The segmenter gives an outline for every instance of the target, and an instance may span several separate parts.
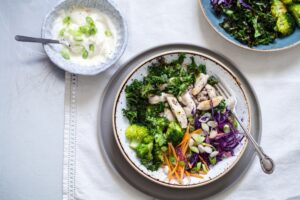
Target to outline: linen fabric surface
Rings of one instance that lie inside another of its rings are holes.
[[[300,46],[284,51],[264,54],[239,48],[221,38],[209,25],[203,15],[196,0],[163,0],[142,0],[136,1],[114,1],[127,21],[129,38],[127,49],[118,63],[114,66],[100,75],[91,77],[72,75],[66,72],[65,85],[65,116],[64,151],[63,200],[131,199],[154,199],[142,193],[131,186],[117,174],[112,171],[105,161],[98,144],[97,127],[99,122],[97,116],[100,101],[104,88],[115,71],[131,58],[137,54],[151,47],[169,43],[189,43],[205,47],[222,54],[231,60],[241,70],[251,83],[258,97],[262,113],[263,129],[261,143],[266,153],[272,157],[276,164],[275,172],[271,175],[266,175],[262,172],[257,158],[244,178],[228,190],[209,199],[248,200],[256,199],[273,200],[293,200],[300,199],[300,135],[298,130],[300,93],[300,61],[299,54]]]

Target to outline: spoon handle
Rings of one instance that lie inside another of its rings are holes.
[[[244,131],[246,136],[252,143],[258,155],[260,160],[260,164],[263,170],[266,174],[272,174],[274,170],[275,166],[275,164],[273,160],[267,155],[264,152],[262,148],[255,140],[252,136],[247,130],[246,128],[236,115],[236,114],[232,112],[232,113]]]
[[[16,35],[15,38],[16,41],[28,42],[32,42],[45,44],[50,43],[60,43],[60,41],[58,40],[48,39],[40,38],[30,37],[26,36]]]

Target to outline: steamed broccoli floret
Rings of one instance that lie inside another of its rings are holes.
[[[144,143],[140,144],[136,147],[136,152],[138,157],[144,160],[146,160],[151,161],[153,158],[152,152],[153,148],[153,143],[143,144]]]
[[[289,5],[293,3],[293,0],[281,0],[285,5]]]
[[[175,122],[170,122],[170,123],[167,130],[166,134],[167,138],[167,140],[173,143],[173,145],[177,145],[181,140],[184,134],[179,124]]]
[[[154,140],[156,145],[159,147],[161,147],[167,144],[167,141],[166,134],[165,134],[160,131],[156,130],[156,132],[154,136]]]
[[[168,125],[169,121],[164,117],[150,117],[146,119],[148,120],[147,121],[154,127],[152,128],[158,129],[163,131]]]
[[[272,3],[271,8],[271,12],[274,17],[278,17],[288,12],[287,11],[287,10],[285,6],[281,1],[282,0],[273,0]]]
[[[294,20],[290,14],[289,13],[285,13],[285,14],[279,16],[276,23],[276,29],[282,36],[286,36],[292,34],[295,28],[295,24]]]
[[[300,28],[300,4],[294,4],[290,6],[289,9],[295,20],[299,28]]]
[[[150,140],[147,138],[149,135],[149,133],[147,128],[146,127],[134,124],[128,127],[125,132],[126,137],[130,142],[130,147],[134,149],[136,149],[139,144],[143,142],[144,139]]]

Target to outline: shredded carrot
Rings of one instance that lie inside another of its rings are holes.
[[[203,176],[202,176],[198,174],[192,174],[191,172],[190,176],[196,177],[202,179],[203,179]]]
[[[184,175],[189,176],[197,177],[202,179],[204,177],[200,175],[203,175],[207,174],[208,167],[207,164],[201,156],[199,155],[200,160],[202,161],[204,165],[203,167],[204,171],[200,171],[199,174],[193,174],[188,171],[186,171],[184,166],[179,165],[180,160],[172,143],[168,143],[168,153],[167,155],[163,154],[164,162],[168,167],[169,169],[168,175],[168,179],[171,180],[175,178],[180,184],[183,180]],[[189,145],[189,141],[191,137],[191,134],[200,134],[202,133],[202,129],[198,129],[190,133],[190,131],[189,133],[190,128],[189,124],[183,137],[181,141],[176,147],[181,149],[183,156],[185,156],[187,152]],[[171,163],[169,159],[168,160],[168,156],[172,156],[170,155],[174,156],[176,163]],[[192,167],[190,163],[188,163],[189,168],[191,168]],[[209,145],[210,144],[206,145],[209,146]]]
[[[172,152],[175,159],[178,160],[178,158],[175,150],[172,144],[173,143],[168,143],[168,144],[170,147]]]
[[[188,127],[183,137],[181,142],[177,145],[177,147],[180,146],[186,142],[190,139],[189,126]]]
[[[171,176],[175,173],[175,175],[176,175],[175,171],[176,172],[178,165],[179,162],[176,162],[176,164],[172,171],[168,174],[168,176],[169,180]]]
[[[182,149],[182,154],[185,155],[187,151],[188,147],[188,143],[186,143],[184,147]]]
[[[177,147],[181,146],[189,141],[190,137],[190,134],[188,133],[185,135],[184,136],[182,140],[177,146]]]
[[[200,171],[199,174],[206,175],[207,173],[208,172]]]
[[[185,169],[183,166],[180,171],[180,180],[182,181]]]
[[[201,134],[202,133],[202,129],[198,129],[194,131],[190,134]]]
[[[188,176],[190,176],[190,173],[187,171],[185,171],[185,174]]]

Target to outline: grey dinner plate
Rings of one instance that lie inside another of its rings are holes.
[[[107,161],[116,173],[118,173],[130,184],[141,191],[156,198],[163,199],[170,199],[174,200],[181,199],[201,199],[209,197],[227,189],[235,184],[248,170],[254,158],[254,152],[252,145],[248,145],[242,157],[236,165],[226,174],[218,180],[206,185],[194,188],[184,189],[179,189],[167,187],[157,184],[147,179],[134,170],[129,163],[125,160],[116,143],[113,132],[112,123],[112,113],[114,100],[121,85],[126,76],[131,72],[134,67],[153,56],[166,52],[175,50],[184,52],[187,51],[201,52],[213,57],[221,62],[229,68],[230,68],[239,81],[244,90],[247,97],[252,116],[251,125],[252,134],[256,141],[260,142],[261,134],[261,117],[259,105],[257,99],[253,90],[249,83],[243,75],[232,62],[226,59],[222,56],[207,49],[197,46],[186,44],[171,44],[152,48],[138,55],[122,66],[111,79],[104,92],[102,104],[99,108],[99,119],[98,136],[101,149],[104,156]]]

